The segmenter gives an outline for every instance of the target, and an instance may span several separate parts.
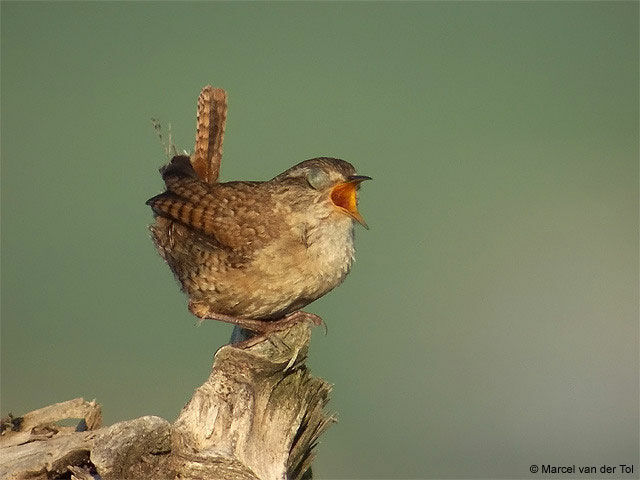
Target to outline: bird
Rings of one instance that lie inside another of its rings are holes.
[[[221,320],[259,335],[284,329],[303,319],[309,319],[320,325],[323,319],[301,309],[340,285],[350,271],[354,258],[354,231],[356,222],[369,229],[357,206],[359,185],[372,177],[357,174],[353,165],[340,158],[320,157],[302,161],[267,181],[239,181],[207,183],[197,174],[188,156],[176,155],[160,171],[167,190],[147,201],[154,215],[154,222],[150,227],[151,237],[160,255],[166,262],[188,297],[188,309],[199,319]]]

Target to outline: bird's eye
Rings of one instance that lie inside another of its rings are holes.
[[[322,169],[318,168],[311,168],[307,173],[307,180],[310,186],[317,190],[320,190],[326,188],[330,185],[331,181],[328,173]]]

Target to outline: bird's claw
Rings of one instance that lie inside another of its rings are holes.
[[[299,310],[290,314],[289,314],[284,318],[288,319],[292,319],[298,317],[302,317],[302,319],[310,320],[314,325],[323,327],[325,335],[329,334],[328,333],[328,328],[326,324],[323,319],[319,316],[315,314]]]

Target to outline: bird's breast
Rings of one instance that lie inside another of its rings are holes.
[[[339,217],[337,221],[329,222],[321,222],[312,226],[304,223],[295,226],[287,236],[263,249],[256,258],[256,263],[265,274],[272,279],[273,284],[280,286],[281,292],[292,298],[306,299],[308,303],[320,297],[341,283],[349,271],[354,258],[353,221],[349,218]]]
[[[340,283],[349,270],[354,259],[354,244],[353,239],[354,233],[353,222],[350,218],[345,217],[336,222],[324,222],[307,232],[306,254],[310,263],[314,268],[315,274],[329,282],[335,282]]]

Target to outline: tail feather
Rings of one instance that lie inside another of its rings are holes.
[[[214,184],[218,179],[222,154],[222,150],[227,111],[227,96],[225,90],[208,85],[203,88],[198,99],[197,112],[197,127],[195,148],[193,156],[193,164],[198,177],[207,184]]]

